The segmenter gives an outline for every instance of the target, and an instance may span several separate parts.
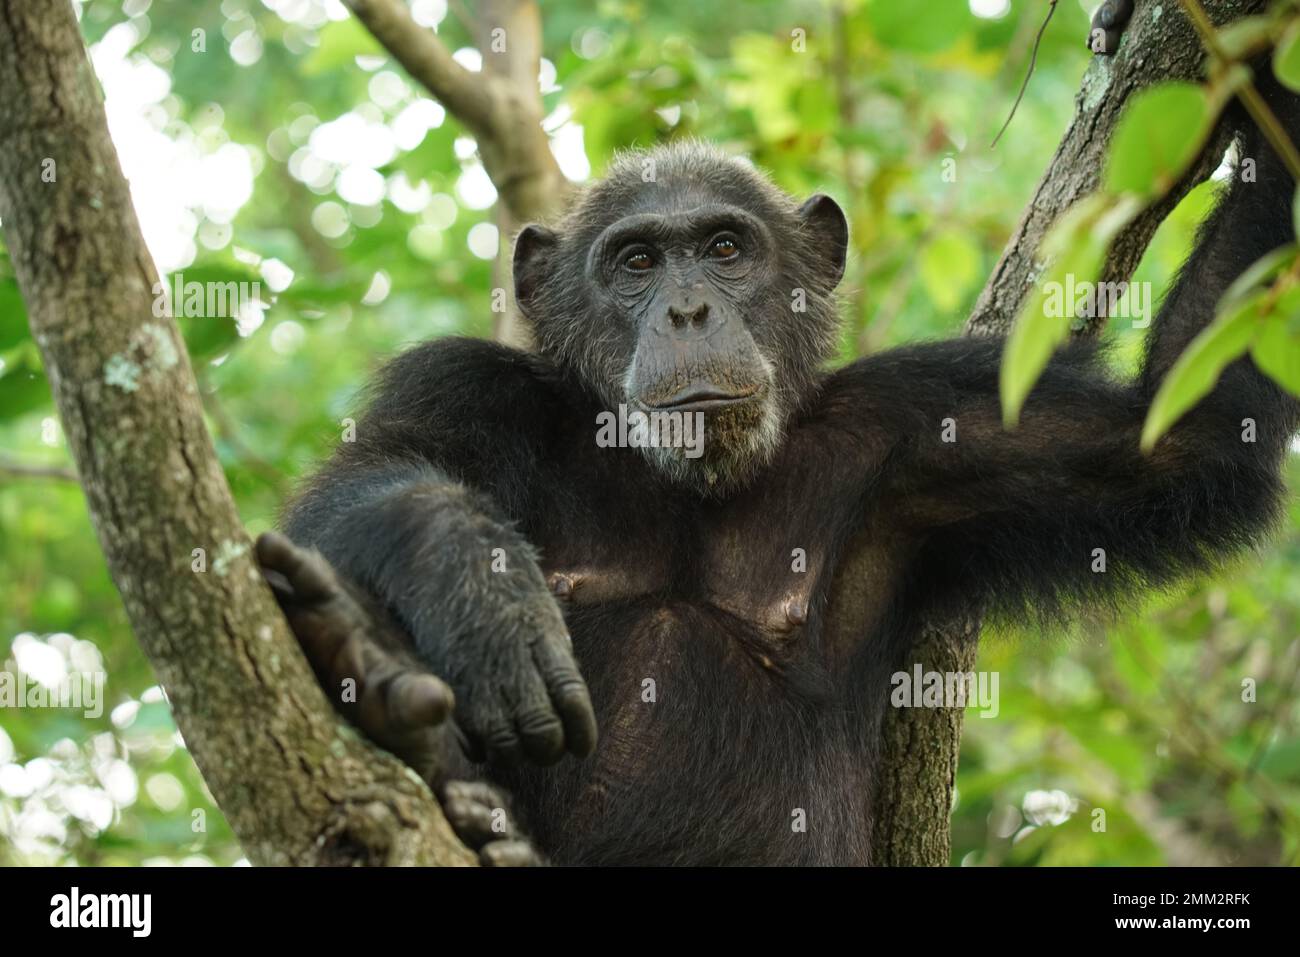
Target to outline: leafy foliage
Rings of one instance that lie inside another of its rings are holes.
[[[1038,255],[1047,264],[1038,291],[1026,301],[1012,328],[1001,374],[1004,418],[1009,426],[1017,422],[1020,409],[1055,349],[1067,339],[1073,314],[1054,316],[1044,310],[1047,289],[1070,278],[1077,282],[1095,283],[1114,235],[1138,212],[1167,194],[1203,148],[1215,120],[1231,96],[1252,81],[1244,66],[1230,60],[1221,61],[1205,86],[1171,81],[1140,92],[1130,101],[1111,141],[1102,188],[1067,211],[1044,239]],[[1295,331],[1297,299],[1290,294],[1297,280],[1300,262],[1294,249],[1268,254],[1239,281],[1219,305],[1218,319],[1201,334],[1171,371],[1151,406],[1143,431],[1142,447],[1147,450],[1188,410],[1211,390],[1225,366],[1248,351],[1263,371],[1296,395],[1300,357]],[[1300,12],[1293,11],[1294,4],[1280,2],[1268,15],[1248,18],[1219,31],[1215,44],[1224,57],[1246,59],[1262,45],[1278,40],[1272,68],[1283,83],[1300,91]],[[1247,291],[1253,293],[1262,275],[1277,276],[1277,285],[1245,311],[1238,300]]]

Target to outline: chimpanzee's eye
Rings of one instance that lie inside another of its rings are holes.
[[[625,258],[623,264],[625,268],[634,271],[645,271],[651,269],[655,264],[654,259],[648,252],[641,250],[632,253]]]
[[[714,241],[710,248],[709,253],[710,257],[716,259],[731,259],[738,255],[740,250],[738,244],[734,239],[727,237],[723,237]]]

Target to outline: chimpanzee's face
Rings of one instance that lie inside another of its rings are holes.
[[[627,404],[645,413],[664,412],[693,416],[704,425],[705,442],[724,445],[713,454],[743,455],[747,446],[761,447],[775,442],[781,425],[773,399],[775,367],[761,350],[754,336],[766,326],[788,320],[790,314],[772,285],[776,276],[771,235],[762,222],[736,206],[718,203],[669,212],[636,213],[614,220],[593,243],[587,258],[587,274],[603,313],[616,314],[632,333],[620,390]]]
[[[798,207],[748,167],[723,157],[702,170],[697,157],[693,168],[660,167],[656,179],[646,181],[613,174],[579,203],[559,232],[528,226],[518,238],[515,257],[517,296],[537,329],[542,350],[573,366],[610,407],[643,414],[653,427],[679,429],[690,438],[702,427],[703,445],[672,441],[646,448],[651,460],[674,476],[709,489],[742,477],[769,460],[780,444],[784,426],[828,350],[836,327],[831,292],[842,270],[847,231],[841,211],[824,195]]]

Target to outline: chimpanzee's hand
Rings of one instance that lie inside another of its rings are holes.
[[[259,537],[256,547],[257,558],[294,633],[325,692],[340,712],[374,741],[389,750],[431,782],[444,771],[446,750],[453,745],[453,730],[445,722],[454,705],[452,689],[402,650],[385,632],[386,626],[358,602],[340,582],[329,563],[315,551],[298,547],[280,533],[268,532]]]
[[[455,738],[470,758],[509,764],[527,758],[538,764],[554,763],[567,751],[583,757],[595,749],[596,727],[589,695],[577,668],[562,615],[534,563],[519,562],[507,572],[483,574],[469,593],[457,593],[444,613],[430,612],[422,655],[455,690]],[[337,694],[345,678],[356,680],[355,707],[347,715],[376,741],[397,754],[423,773],[426,765],[443,768],[452,731],[431,735],[430,727],[443,721],[452,695],[399,642],[383,641],[386,632],[337,579],[328,563],[318,553],[297,547],[279,533],[267,533],[258,540],[258,556],[264,567],[281,577],[278,595],[289,580],[292,599],[280,601],[323,685]]]
[[[1088,45],[1094,54],[1105,55],[1114,55],[1118,49],[1121,36],[1134,11],[1134,0],[1106,0],[1095,12],[1090,25]]]
[[[543,765],[557,762],[566,752],[585,757],[595,749],[597,730],[589,692],[578,670],[564,617],[535,562],[521,543],[509,551],[512,557],[507,568],[492,571],[472,561],[429,572],[433,576],[448,575],[448,585],[438,587],[446,600],[428,611],[416,628],[418,654],[454,689],[457,702],[455,717],[457,727],[464,733],[470,759],[508,765],[526,760]],[[493,529],[494,540],[506,540],[506,531]]]
[[[449,750],[458,746],[455,728],[446,719],[454,707],[451,689],[404,650],[392,624],[379,619],[343,586],[326,560],[313,550],[300,548],[274,531],[258,538],[256,554],[267,578],[323,689],[342,713],[370,737],[434,784],[459,763]],[[438,796],[450,826],[485,866],[537,866],[546,862],[515,824],[502,793],[484,782],[448,781],[437,786]]]

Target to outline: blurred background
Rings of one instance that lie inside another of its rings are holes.
[[[491,335],[496,195],[470,136],[393,62],[336,0],[88,0],[76,4],[147,241],[161,272],[201,281],[261,281],[264,302],[231,320],[182,320],[217,448],[250,532],[268,529],[292,482],[332,448],[370,370],[404,345],[446,334]],[[848,211],[853,231],[840,362],[911,339],[957,333],[1068,123],[1085,66],[1089,3],[1061,0],[1041,44],[1036,71],[1018,113],[995,150],[988,147],[1014,101],[1048,0],[973,0],[699,3],[546,0],[541,85],[552,149],[565,176],[578,183],[600,175],[615,149],[696,135],[751,157],[791,193],[831,192]],[[953,820],[954,865],[1294,863],[1300,846],[1300,681],[1300,507],[1295,506],[1272,547],[1226,576],[1152,598],[1141,617],[1063,638],[985,633],[978,668],[1000,673],[1000,713],[990,720],[968,711]],[[104,715],[92,720],[73,710],[0,708],[0,864],[237,864],[244,856],[204,788],[128,626],[91,529],[7,258],[0,250],[0,668],[55,688],[72,672],[106,670]],[[1209,183],[1192,192],[1157,234],[1136,278],[1167,286],[1214,194]],[[411,0],[413,18],[436,31],[465,67],[479,67],[459,1]],[[1119,364],[1132,364],[1142,335],[1123,321],[1112,330]],[[189,56],[198,29],[207,36],[204,56]],[[1257,699],[1243,702],[1242,680],[1257,682]],[[1106,810],[1106,831],[1093,830],[1094,808]]]

